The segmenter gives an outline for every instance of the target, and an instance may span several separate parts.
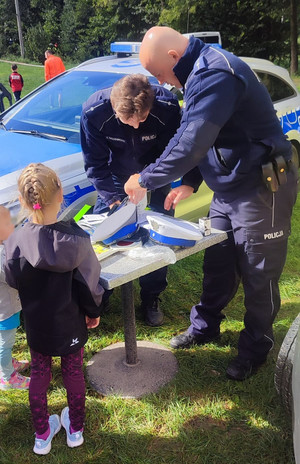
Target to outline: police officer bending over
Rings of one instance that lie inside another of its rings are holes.
[[[84,105],[81,121],[81,142],[86,173],[97,191],[98,197],[94,209],[94,213],[101,213],[108,211],[125,197],[124,186],[131,174],[138,173],[145,167],[156,160],[163,151],[179,125],[180,119],[180,108],[176,97],[169,91],[158,85],[151,85],[145,75],[138,74],[126,76],[116,82],[112,88],[101,90],[92,95]],[[146,324],[153,326],[160,326],[163,322],[163,314],[159,306],[159,294],[167,287],[167,266],[140,278],[142,309]],[[170,185],[166,183],[151,192],[150,208],[155,211],[170,214],[164,207],[164,201],[170,190]]]
[[[191,308],[191,324],[187,331],[171,339],[172,348],[187,348],[194,344],[203,344],[218,338],[223,317],[221,312],[233,298],[241,280],[244,288],[246,313],[244,320],[245,326],[240,335],[238,345],[238,356],[231,361],[226,372],[230,379],[243,380],[252,375],[258,366],[265,362],[268,352],[274,347],[272,325],[280,306],[279,280],[286,258],[291,215],[296,196],[296,171],[291,162],[291,145],[284,136],[267,90],[248,66],[241,60],[227,51],[214,48],[193,37],[188,39],[169,27],[154,27],[147,32],[141,45],[140,56],[142,65],[162,83],[166,82],[178,88],[184,87],[183,113],[180,127],[159,159],[140,173],[131,177],[124,188],[133,202],[137,202],[146,193],[144,188],[155,189],[172,181],[197,166],[199,183],[202,177],[214,192],[210,213],[212,227],[228,232],[228,240],[210,248],[205,251],[203,289],[200,302]],[[185,185],[171,191],[165,202],[165,208],[175,207],[179,200],[191,195],[193,189]]]

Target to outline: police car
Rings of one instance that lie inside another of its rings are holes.
[[[4,112],[0,114],[0,203],[10,208],[15,222],[19,208],[17,186],[17,179],[22,169],[31,162],[41,162],[47,164],[56,171],[62,181],[64,192],[64,209],[60,218],[73,217],[85,204],[93,205],[96,198],[96,192],[86,176],[83,165],[79,134],[82,105],[95,91],[111,86],[124,75],[132,73],[142,73],[148,76],[151,82],[157,83],[156,79],[147,72],[140,64],[138,54],[140,43],[134,42],[121,42],[110,45],[113,55],[89,60],[43,84]],[[296,155],[300,158],[300,96],[287,71],[265,60],[244,58],[268,88],[282,125],[283,130],[292,142]],[[212,193],[204,184],[197,194],[181,203],[175,215],[191,220],[196,220],[207,213]]]
[[[300,464],[300,392],[299,388],[300,376],[300,312],[291,325],[281,345],[277,360],[274,379],[277,392],[288,415],[292,419],[294,452],[296,464]]]

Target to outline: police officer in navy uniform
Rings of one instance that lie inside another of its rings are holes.
[[[124,185],[131,174],[140,172],[144,167],[155,161],[162,152],[174,134],[180,122],[180,108],[176,96],[166,89],[158,85],[151,85],[146,76],[139,74],[125,76],[114,84],[112,88],[101,90],[92,95],[84,105],[81,120],[81,142],[86,173],[97,191],[98,197],[94,209],[94,213],[102,213],[108,211],[125,198]],[[163,322],[163,314],[159,306],[159,294],[167,287],[167,266],[140,278],[142,310],[146,323],[151,326],[160,326]],[[165,185],[151,192],[150,206],[152,210],[167,214],[171,213],[164,209],[164,201],[170,190],[170,185]]]
[[[154,189],[172,181],[185,173],[185,178],[203,179],[214,192],[210,213],[212,227],[226,231],[228,235],[228,240],[205,250],[203,289],[200,302],[191,308],[191,325],[185,332],[174,337],[171,341],[172,348],[187,348],[194,344],[201,344],[217,339],[220,335],[220,324],[224,316],[221,312],[233,298],[241,281],[244,288],[246,313],[244,320],[245,326],[239,335],[238,354],[229,364],[226,373],[230,379],[243,380],[252,375],[265,360],[274,343],[272,325],[280,306],[280,298],[278,282],[285,262],[292,210],[296,197],[297,171],[291,161],[292,155],[291,145],[283,133],[267,90],[247,64],[231,53],[211,46],[193,37],[188,39],[169,27],[154,27],[145,34],[140,51],[141,64],[161,82],[165,82],[179,88],[184,87],[183,113],[180,127],[160,157],[138,175],[131,176],[124,188],[134,203],[145,195],[145,188]],[[164,204],[167,209],[173,207],[182,199],[192,194],[192,188],[185,185],[171,191]]]

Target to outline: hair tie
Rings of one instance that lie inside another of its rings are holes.
[[[41,205],[38,203],[37,203],[33,205],[33,209],[36,210],[40,210],[41,209]]]

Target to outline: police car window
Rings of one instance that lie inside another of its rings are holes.
[[[211,44],[214,43],[218,44],[219,42],[219,37],[214,35],[210,35],[212,36],[204,36],[200,37],[203,42]]]
[[[22,100],[22,104],[13,109],[7,115],[3,120],[7,130],[34,130],[40,132],[45,132],[49,134],[62,136],[72,143],[79,143],[80,118],[82,109],[82,105],[93,93],[102,88],[106,88],[112,86],[114,82],[123,77],[124,74],[76,71],[66,74],[50,82],[39,89],[29,97]]]
[[[260,72],[256,71],[256,73],[261,81],[267,88],[268,92],[269,92],[273,103],[277,102],[281,100],[295,96],[295,92],[293,88],[285,81],[278,77],[272,74],[264,72]]]

